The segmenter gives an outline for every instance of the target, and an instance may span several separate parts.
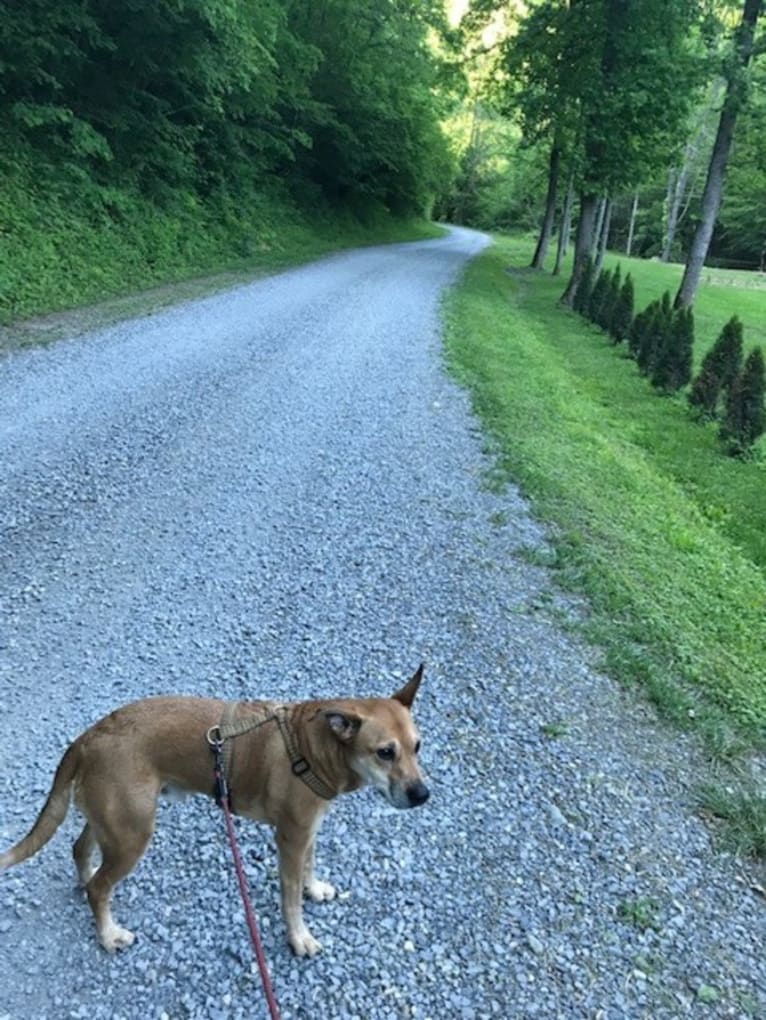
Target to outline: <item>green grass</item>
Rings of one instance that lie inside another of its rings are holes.
[[[758,856],[766,858],[766,796],[753,789],[736,789],[726,788],[718,784],[703,785],[699,792],[699,804],[703,812],[719,822],[725,823],[721,828],[721,842],[724,848],[741,855]]]
[[[697,725],[707,738],[710,750],[724,759],[744,747],[766,747],[766,511],[764,461],[742,462],[723,457],[713,429],[694,423],[682,398],[659,398],[628,359],[598,331],[556,303],[566,281],[523,269],[531,253],[526,241],[507,237],[474,261],[445,303],[448,359],[454,372],[471,390],[475,408],[496,441],[500,471],[521,486],[539,517],[553,524],[558,577],[563,585],[588,595],[592,609],[587,635],[604,648],[607,668],[623,681],[642,684],[663,713],[684,725]],[[736,305],[733,286],[719,317],[717,296],[700,294],[721,324]],[[762,321],[766,321],[766,293],[746,291],[744,301],[760,303]],[[671,269],[650,263],[658,285]],[[745,322],[756,305],[738,311]]]
[[[719,334],[723,326],[734,314],[744,323],[744,341],[746,351],[757,344],[766,349],[766,276],[753,272],[705,268],[694,306],[695,328],[695,367],[699,367],[702,358]],[[676,264],[664,265],[660,262],[630,258],[609,252],[604,261],[605,268],[613,269],[619,263],[623,277],[629,271],[634,279],[636,310],[641,310],[668,289],[672,300],[682,277],[683,266]]]
[[[695,327],[695,366],[698,367],[704,354],[716,339],[726,321],[736,314],[743,323],[745,350],[760,344],[766,351],[766,275],[736,270],[704,268],[694,307]],[[679,264],[663,264],[658,261],[627,257],[623,254],[608,252],[604,260],[604,268],[612,269],[619,264],[623,279],[629,271],[634,281],[636,312],[640,311],[667,290],[673,300],[683,273],[683,266]],[[512,246],[519,266],[527,263],[526,251],[533,251],[534,240],[518,237]],[[571,264],[571,251],[562,268],[562,276],[558,288],[563,291]],[[549,257],[547,261],[551,266],[553,259]]]
[[[204,201],[182,190],[160,206],[127,189],[102,189],[86,181],[63,183],[50,172],[40,180],[22,176],[20,171],[0,172],[0,324],[11,325],[34,315],[76,308],[150,288],[211,274],[268,272],[317,257],[332,250],[364,244],[435,237],[442,229],[418,219],[398,220],[381,208],[368,208],[359,216],[330,208],[318,201],[310,210],[300,210],[278,189],[235,199],[219,194]]]

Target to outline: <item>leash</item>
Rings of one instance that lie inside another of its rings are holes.
[[[279,1020],[279,1013],[257,925],[254,911],[249,897],[244,869],[236,838],[230,809],[228,788],[223,753],[224,743],[218,730],[218,738],[213,735],[218,728],[214,727],[208,733],[207,738],[215,757],[215,799],[222,809],[224,814],[226,829],[232,852],[239,889],[245,912],[246,920],[268,1007],[271,1020]]]

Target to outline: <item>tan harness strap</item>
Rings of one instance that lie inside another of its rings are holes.
[[[236,721],[234,717],[239,706],[236,702],[226,704],[220,724],[212,729],[207,738],[216,730],[222,747],[224,774],[228,784],[231,778],[234,756],[234,738],[240,736],[272,721],[276,721],[283,739],[293,774],[300,779],[316,794],[324,799],[331,800],[337,792],[313,772],[309,763],[301,754],[290,725],[287,706],[279,705],[269,714],[264,717],[249,713]]]
[[[292,772],[299,778],[316,794],[326,800],[331,800],[336,795],[336,791],[331,788],[318,776],[313,772],[309,763],[301,754],[289,723],[287,706],[279,706],[274,710],[274,715],[281,733],[291,765]]]

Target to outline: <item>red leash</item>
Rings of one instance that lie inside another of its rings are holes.
[[[244,908],[251,941],[259,970],[271,1020],[279,1020],[279,1013],[254,913],[248,893],[246,877],[235,834],[229,803],[229,794],[224,771],[222,752],[222,741],[214,740],[209,734],[208,738],[215,756],[216,800],[223,809],[227,833],[231,847],[239,889]]]

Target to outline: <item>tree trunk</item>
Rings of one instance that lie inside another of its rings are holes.
[[[626,255],[630,258],[634,236],[635,222],[638,208],[639,198],[639,194],[636,190],[632,203],[629,223],[629,227],[626,248]]]
[[[561,303],[571,307],[578,286],[585,266],[586,261],[591,252],[598,199],[595,194],[580,194],[580,213],[578,221],[575,242],[574,260],[571,276],[566,288],[560,299]]]
[[[751,59],[756,24],[763,0],[745,0],[742,21],[738,29],[737,49],[738,65],[730,74],[702,199],[701,219],[693,238],[684,273],[674,304],[676,308],[689,306],[693,303],[704,263],[707,256],[722,196],[724,178],[737,116],[743,101],[741,75]]]
[[[605,253],[607,246],[610,228],[612,211],[612,200],[607,197],[604,201],[604,213],[601,225],[601,231],[597,234],[596,247],[596,258],[594,270],[596,277],[601,271]]]
[[[553,228],[556,205],[560,159],[561,151],[555,139],[551,149],[549,164],[548,188],[546,199],[545,211],[539,237],[531,265],[535,269],[542,269]]]
[[[556,258],[552,273],[554,275],[559,275],[561,267],[562,260],[566,253],[571,229],[571,218],[573,202],[573,175],[570,174],[559,231]]]
[[[687,188],[692,151],[691,146],[687,144],[685,148],[683,164],[680,170],[670,170],[669,175],[667,206],[667,219],[661,259],[662,263],[669,263],[681,207]]]
[[[597,257],[597,251],[603,228],[604,219],[607,205],[607,199],[604,197],[598,199],[596,217],[596,221],[592,236],[591,245],[591,254]]]

